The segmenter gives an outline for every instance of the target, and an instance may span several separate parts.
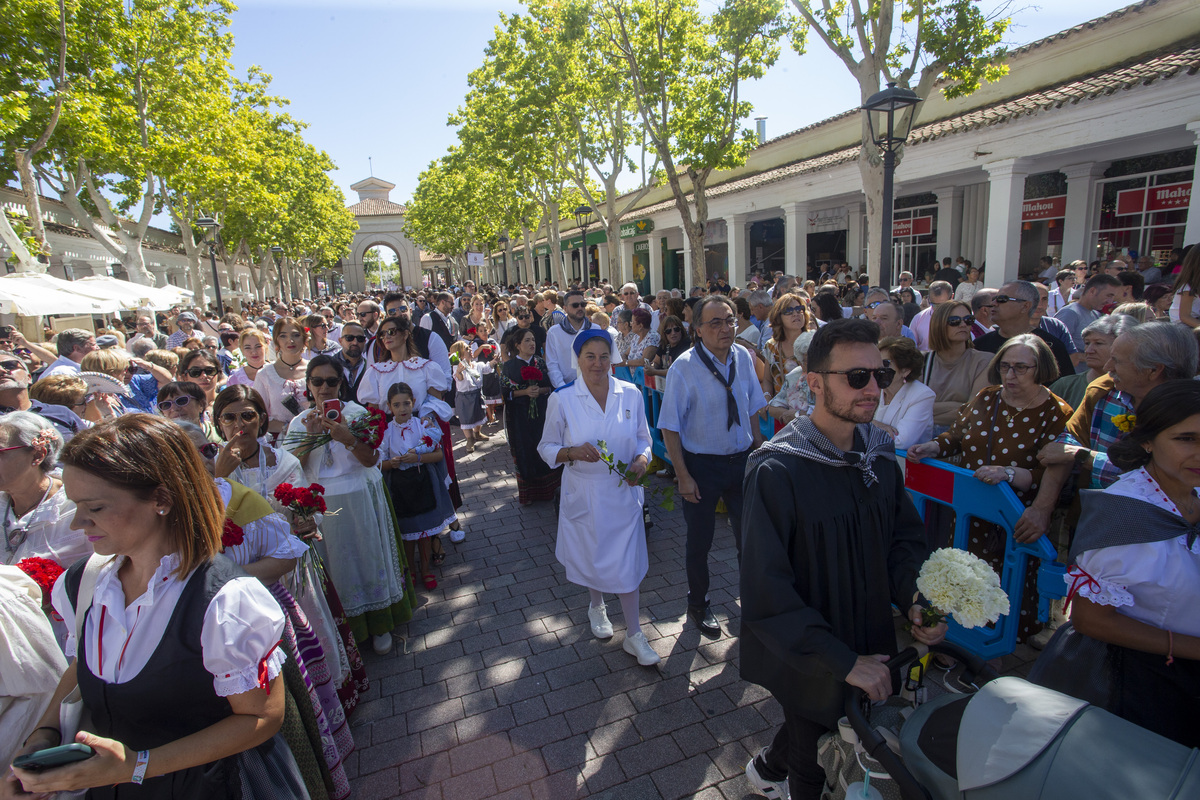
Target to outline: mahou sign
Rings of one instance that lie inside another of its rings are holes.
[[[1065,218],[1067,195],[1049,197],[1023,201],[1022,209],[1022,222]]]
[[[1116,214],[1120,216],[1138,214],[1145,212],[1165,211],[1189,208],[1193,182],[1189,181],[1146,188],[1125,190],[1118,192]]]
[[[893,224],[893,237],[902,237],[926,235],[932,233],[933,216],[919,216],[919,217],[895,220]]]

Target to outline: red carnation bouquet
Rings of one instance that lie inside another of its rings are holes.
[[[543,372],[537,367],[532,365],[528,365],[521,368],[520,373],[521,380],[525,382],[523,389],[528,389],[538,386],[544,377]],[[538,407],[537,398],[534,396],[529,404],[529,414],[530,418],[536,418],[538,414]]]
[[[477,362],[487,362],[492,360],[495,355],[495,349],[491,344],[486,344],[477,349],[475,357]]]
[[[244,529],[236,524],[231,519],[225,518],[221,539],[222,551],[241,544],[244,540]]]
[[[352,434],[374,450],[378,449],[389,423],[389,417],[382,411],[369,407],[366,414],[361,415],[346,423]],[[283,440],[283,446],[297,456],[302,456],[333,441],[331,433],[325,431],[310,433],[297,431],[288,433]]]
[[[64,568],[57,563],[49,559],[41,557],[31,557],[20,560],[16,565],[18,568],[37,583],[41,589],[43,597],[42,604],[44,608],[51,608],[50,598],[53,587],[59,576],[64,572]]]
[[[323,495],[326,489],[321,485],[315,482],[307,487],[296,486],[288,483],[280,483],[273,491],[273,498],[300,520],[311,520],[317,513],[331,515],[327,508]],[[301,593],[307,590],[308,575],[315,574],[319,577],[324,575],[324,567],[317,552],[310,546],[297,564],[296,581]],[[314,531],[311,536],[305,536],[306,539],[321,539],[319,531]]]

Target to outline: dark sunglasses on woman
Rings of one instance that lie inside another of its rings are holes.
[[[202,376],[207,377],[214,377],[221,371],[215,367],[196,368],[194,367],[188,369],[185,373],[188,377],[197,378]]]
[[[198,448],[201,455],[206,459],[211,460],[215,458],[220,450],[220,445],[210,442],[202,445]]]
[[[965,325],[970,326],[974,324],[976,316],[972,315],[959,316],[961,315],[955,315],[947,318],[947,325],[951,327],[956,327],[960,325]]]
[[[308,379],[313,387],[320,388],[327,386],[330,387],[336,387],[340,384],[341,379],[337,377],[326,378],[316,377]]]

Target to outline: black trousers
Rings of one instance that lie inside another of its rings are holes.
[[[685,559],[689,590],[688,606],[698,608],[706,607],[710,579],[708,565],[708,557],[714,537],[717,501],[723,497],[733,529],[739,564],[741,559],[741,521],[743,501],[742,486],[749,450],[734,455],[713,455],[692,453],[684,450],[685,467],[696,484],[700,497],[699,502],[694,503],[681,499],[683,515],[687,528]]]
[[[820,800],[825,781],[825,774],[817,759],[817,742],[828,730],[825,726],[803,717],[798,710],[782,703],[784,714],[784,725],[780,728],[768,750],[764,760],[768,775],[781,776],[786,775],[792,800]]]

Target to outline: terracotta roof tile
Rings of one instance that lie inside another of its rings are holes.
[[[406,206],[386,200],[374,198],[368,198],[347,207],[356,216],[371,216],[402,215],[406,213]]]

